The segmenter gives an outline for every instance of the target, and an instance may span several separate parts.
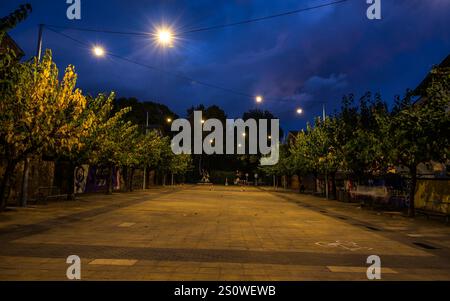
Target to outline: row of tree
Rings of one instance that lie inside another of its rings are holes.
[[[410,214],[414,214],[414,194],[416,185],[418,164],[433,161],[447,163],[450,155],[450,117],[449,113],[450,103],[450,73],[448,68],[435,68],[426,80],[426,86],[419,91],[409,91],[405,97],[398,99],[391,110],[378,94],[367,93],[356,102],[352,94],[343,98],[341,111],[323,120],[317,118],[313,125],[308,124],[306,130],[301,131],[289,144],[281,147],[281,159],[276,166],[262,168],[266,173],[274,175],[299,175],[300,177],[308,175],[327,175],[335,184],[336,172],[342,172],[350,179],[360,182],[375,177],[383,177],[400,165],[408,170],[410,183]],[[332,195],[336,196],[336,191],[332,191]],[[335,189],[337,185],[331,185]]]
[[[8,198],[13,177],[18,164],[32,157],[44,156],[71,162],[73,166],[84,164],[107,166],[112,174],[113,168],[122,168],[128,185],[131,190],[134,170],[143,167],[159,170],[164,174],[169,173],[173,174],[186,172],[190,165],[190,156],[175,156],[170,149],[170,137],[164,137],[155,131],[149,133],[125,118],[130,109],[128,106],[119,110],[114,109],[114,94],[107,95],[101,94],[96,97],[86,96],[76,86],[77,76],[73,66],[67,67],[60,81],[57,65],[53,62],[51,52],[47,51],[41,61],[18,62],[13,52],[9,51],[0,59],[0,91],[2,99],[0,103],[0,155],[5,166],[0,185],[0,208],[4,208]],[[109,192],[112,188],[112,175],[108,187]]]

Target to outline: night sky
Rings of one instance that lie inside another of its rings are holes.
[[[366,91],[380,92],[385,100],[392,103],[394,96],[418,85],[433,65],[441,62],[450,52],[450,0],[382,0],[382,21],[371,21],[366,18],[366,0],[350,0],[345,3],[284,17],[222,29],[179,36],[173,48],[162,49],[150,38],[62,30],[66,34],[93,45],[100,44],[109,52],[193,78],[251,95],[264,95],[265,101],[259,108],[270,110],[279,117],[283,128],[289,130],[301,128],[321,112],[322,103],[326,101],[328,113],[340,107],[341,97],[349,92],[359,96]],[[176,32],[250,19],[329,2],[333,0],[168,0],[162,1],[140,0],[82,0],[82,21],[71,21],[66,18],[66,0],[32,0],[33,14],[9,33],[25,51],[27,59],[35,55],[38,23],[57,25],[125,31],[152,32],[154,27],[163,24],[171,25]],[[114,58],[95,58],[88,49],[50,31],[44,31],[44,47],[53,49],[54,58],[61,70],[68,64],[75,65],[79,78],[78,86],[88,93],[115,91],[118,96],[135,97],[143,101],[153,101],[165,104],[179,115],[184,116],[187,108],[200,103],[207,105],[216,104],[223,108],[230,118],[241,117],[243,112],[256,107],[254,99],[199,85],[189,81],[127,63]],[[0,0],[0,15],[4,16],[25,2],[12,0]],[[296,107],[302,107],[306,113],[300,117],[294,113]]]

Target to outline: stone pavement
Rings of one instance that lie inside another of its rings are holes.
[[[450,280],[450,228],[443,223],[421,219],[412,220],[392,213],[379,213],[360,209],[355,205],[326,200],[312,196],[260,188],[185,186],[173,188],[162,188],[124,194],[84,196],[73,202],[61,202],[0,213],[0,280],[66,280],[66,257],[77,254],[82,260],[81,275],[83,280],[366,280],[366,260],[369,255],[379,255],[382,262],[382,280]]]

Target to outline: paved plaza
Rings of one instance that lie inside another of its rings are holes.
[[[411,220],[393,212],[378,212],[361,209],[358,205],[326,200],[313,196],[265,188],[226,186],[179,186],[122,194],[80,196],[77,201],[63,202],[12,209],[0,215],[0,280],[66,280],[67,256],[76,255],[81,258],[81,280],[366,280],[367,260],[368,255],[380,255],[383,280],[450,280],[450,228],[441,221],[427,220],[421,217]]]

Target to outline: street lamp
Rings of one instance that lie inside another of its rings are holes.
[[[263,97],[261,96],[256,96],[255,100],[256,100],[257,103],[262,103],[263,101]]]
[[[92,49],[93,54],[98,57],[103,57],[105,55],[105,51],[103,47],[99,46],[94,46]]]
[[[155,37],[156,42],[161,46],[166,47],[173,47],[174,34],[173,33],[170,28],[165,27],[161,27],[156,30]]]
[[[166,122],[167,120],[167,123],[171,123],[172,121],[172,119],[171,118],[167,118]]]
[[[299,115],[303,114],[303,109],[299,108],[297,108],[296,113]]]

